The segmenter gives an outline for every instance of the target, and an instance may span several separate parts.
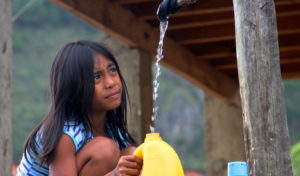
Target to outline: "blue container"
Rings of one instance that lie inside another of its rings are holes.
[[[242,161],[237,161],[233,162],[229,162],[228,165],[228,176],[248,176],[248,172],[247,163]]]

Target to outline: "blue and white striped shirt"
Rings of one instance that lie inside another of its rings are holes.
[[[16,176],[48,176],[49,174],[49,166],[46,164],[42,165],[44,166],[40,166],[39,167],[37,158],[31,158],[27,152],[26,153],[27,157],[29,161],[29,162],[26,160],[24,154],[23,155],[22,159],[19,166],[17,170],[18,171]],[[75,146],[76,152],[81,148],[85,139],[85,130],[82,122],[78,121],[66,121],[64,126],[63,133],[67,134],[72,140]],[[120,146],[118,142],[111,132],[108,125],[106,123],[106,126],[108,130],[109,136],[114,140],[115,140],[121,150]],[[88,141],[92,139],[94,139],[93,138],[92,134],[88,131],[89,135]],[[42,147],[41,146],[40,140],[37,140],[38,149]],[[128,143],[126,143],[126,146],[128,146]],[[124,141],[122,137],[120,138]]]

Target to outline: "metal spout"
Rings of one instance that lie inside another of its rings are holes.
[[[162,22],[164,22],[168,20],[168,16],[171,14],[174,14],[180,11],[182,7],[188,5],[192,3],[194,3],[198,0],[164,0],[160,5],[157,12],[158,19]]]
[[[198,0],[177,0],[176,5],[177,7],[182,6],[180,7],[188,5],[192,3],[194,3]]]

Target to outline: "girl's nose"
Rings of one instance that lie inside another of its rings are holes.
[[[110,76],[107,76],[105,80],[105,88],[110,89],[108,88],[113,88],[116,84],[115,80],[113,80],[115,79]]]

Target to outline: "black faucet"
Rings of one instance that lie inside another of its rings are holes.
[[[164,0],[159,6],[157,13],[158,19],[162,22],[164,22],[168,20],[168,16],[171,14],[174,14],[180,11],[182,7],[191,3],[194,3],[198,0]]]

